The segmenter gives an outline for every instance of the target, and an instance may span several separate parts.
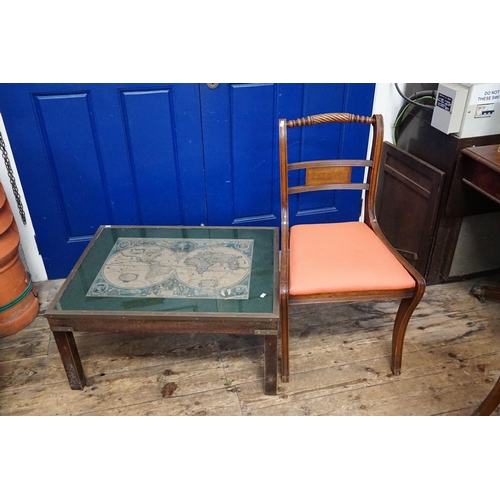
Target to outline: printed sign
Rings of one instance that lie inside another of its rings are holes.
[[[451,110],[453,99],[450,97],[439,92],[437,98],[436,102],[436,106],[441,108],[445,110],[446,111],[450,112]]]
[[[500,83],[489,83],[485,84],[477,84],[472,87],[472,92],[470,100],[469,105],[484,104],[493,104],[500,101]]]

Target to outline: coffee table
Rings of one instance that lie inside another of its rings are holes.
[[[57,294],[49,305],[45,314],[57,345],[71,389],[81,390],[86,386],[86,379],[75,341],[73,332],[186,334],[239,334],[263,336],[264,350],[264,393],[276,395],[277,381],[277,338],[280,324],[278,290],[279,273],[278,258],[278,228],[181,226],[101,226]]]

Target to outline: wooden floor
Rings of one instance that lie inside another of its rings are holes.
[[[63,280],[39,283],[40,314],[30,326],[14,335],[0,339],[0,415],[126,415],[217,416],[386,415],[470,415],[487,394],[500,374],[500,302],[481,303],[468,292],[476,284],[499,284],[500,276],[493,276],[456,283],[430,286],[410,322],[405,342],[402,376],[391,376],[389,365],[391,327],[397,304],[390,302],[312,306],[296,306],[291,309],[291,381],[286,384],[278,382],[278,396],[263,395],[263,337],[200,335],[134,335],[74,334],[89,383],[83,391],[73,391],[69,387],[54,340],[42,314]],[[493,415],[500,415],[498,408]]]

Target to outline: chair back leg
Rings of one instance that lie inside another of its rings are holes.
[[[280,306],[281,340],[281,376],[282,382],[289,382],[289,302],[287,294],[282,294],[280,298]]]

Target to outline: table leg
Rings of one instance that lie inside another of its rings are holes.
[[[277,355],[277,335],[264,335],[264,356],[265,362],[264,371],[265,387],[264,391],[266,395],[276,395],[277,391],[277,364],[278,360]]]
[[[68,330],[69,331],[52,331],[65,369],[71,389],[78,390],[83,390],[86,384],[86,380],[81,362],[72,331]]]

